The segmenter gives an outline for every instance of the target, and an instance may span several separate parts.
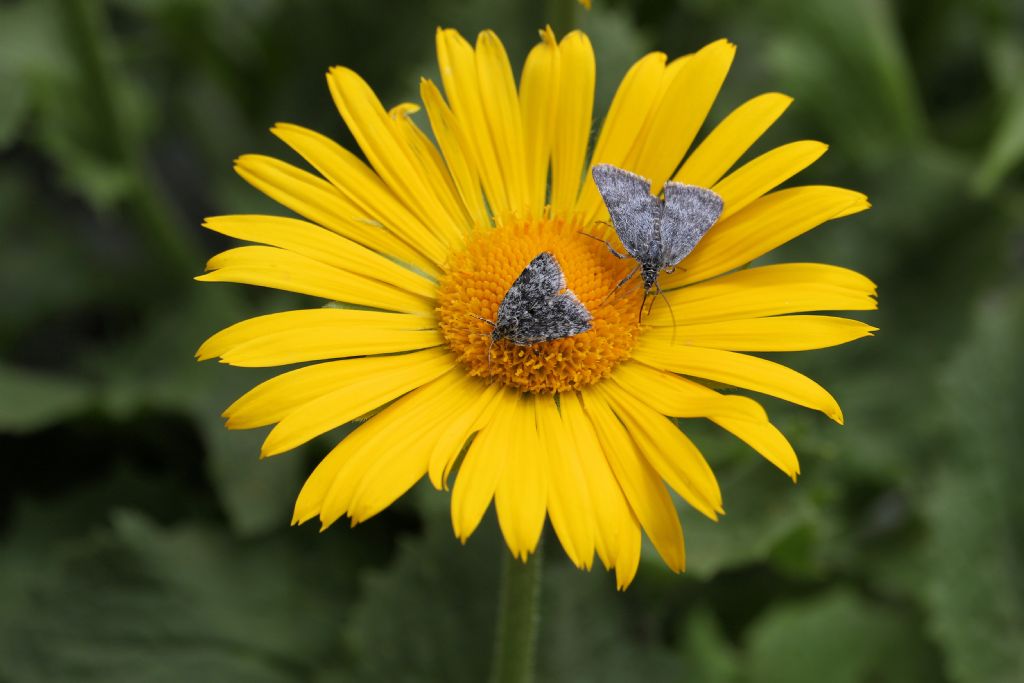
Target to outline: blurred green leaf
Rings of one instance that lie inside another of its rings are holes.
[[[344,586],[358,557],[338,541],[302,547],[291,539],[249,543],[233,541],[222,532],[196,525],[164,529],[133,512],[115,513],[111,530],[100,530],[59,543],[38,544],[34,537],[17,536],[4,547],[0,566],[0,678],[31,683],[38,681],[172,681],[193,680],[281,682],[310,680],[320,667],[333,665],[338,656],[336,622],[346,600]]]
[[[444,681],[450,683],[486,680],[493,647],[499,564],[505,550],[498,542],[497,530],[492,520],[485,522],[464,547],[457,541],[446,517],[427,518],[423,536],[400,539],[394,561],[389,567],[369,572],[363,577],[359,600],[352,606],[345,630],[345,641],[354,659],[354,680],[387,682]],[[372,519],[367,525],[379,523]]]
[[[817,561],[814,555],[816,538],[824,533],[824,519],[822,511],[812,498],[812,485],[804,481],[796,485],[753,451],[741,453],[744,459],[717,468],[727,514],[716,523],[711,521],[687,507],[682,508],[687,554],[687,576],[706,580],[724,571],[768,560],[774,556],[790,570],[802,574],[815,573]],[[705,451],[720,458],[723,449],[703,447]],[[723,446],[745,449],[743,444]],[[718,443],[724,443],[730,437],[724,437]]]
[[[734,683],[739,680],[740,670],[739,652],[727,639],[713,613],[703,608],[697,608],[687,615],[683,639],[683,657],[687,672],[683,680],[698,681],[702,683]]]
[[[1019,345],[1024,336],[1024,290],[1017,288],[983,302],[968,342],[951,361],[941,380],[940,391],[945,398],[946,416],[952,432],[949,456],[939,465],[928,494],[925,511],[930,524],[929,547],[930,573],[924,587],[931,626],[947,653],[954,681],[982,681],[994,683],[1018,681],[1024,676],[1024,596],[1020,579],[1024,558],[1024,499],[1019,494],[1019,484],[1024,476],[1024,435],[1021,419],[1024,409],[1023,365]]]
[[[1001,120],[997,125],[987,150],[974,179],[975,188],[982,194],[989,194],[1000,182],[1003,178],[1024,160],[1024,80],[1021,80],[1006,104]]]
[[[220,416],[224,409],[248,389],[276,372],[227,367],[213,362],[197,363],[193,355],[202,341],[220,329],[258,313],[234,292],[222,288],[196,285],[186,300],[151,317],[136,336],[94,355],[87,362],[93,373],[105,378],[101,404],[106,413],[125,420],[145,410],[159,410],[181,414],[193,419],[206,448],[206,468],[236,532],[251,536],[288,525],[304,462],[295,452],[260,462],[259,447],[263,434],[259,431],[227,431]]]
[[[26,433],[42,429],[79,414],[89,406],[94,392],[88,383],[71,377],[13,367],[0,363],[0,432],[15,433]]]
[[[747,637],[744,680],[753,683],[794,683],[826,681],[830,683],[901,683],[912,680],[934,680],[934,662],[929,661],[930,653],[908,623],[895,611],[870,604],[845,589],[839,589],[808,600],[775,606],[752,626]]]
[[[766,53],[769,64],[784,84],[784,90],[796,97],[801,106],[813,108],[819,121],[828,127],[829,137],[841,146],[844,154],[859,156],[863,162],[877,167],[892,154],[893,148],[911,146],[922,140],[925,133],[925,123],[920,95],[888,0],[863,0],[839,3],[828,0],[764,0],[763,11],[778,30]]]

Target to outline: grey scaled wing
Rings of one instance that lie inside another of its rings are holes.
[[[656,227],[662,215],[663,203],[651,194],[651,183],[646,178],[609,164],[601,164],[594,166],[592,173],[594,180],[608,210],[618,237],[630,255],[641,263],[650,258],[651,246],[652,242],[657,240]]]
[[[723,201],[718,194],[710,190],[696,186],[673,182],[667,182],[664,189],[665,207],[660,227],[662,246],[662,269],[676,265],[692,251],[721,215],[723,208]]]
[[[506,338],[518,345],[528,345],[573,336],[589,330],[591,326],[591,314],[570,289],[562,292],[566,285],[564,273],[552,254],[544,252],[534,258],[514,282],[500,304],[494,332],[494,339]]]

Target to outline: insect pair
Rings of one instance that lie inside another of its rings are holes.
[[[658,283],[660,273],[673,271],[680,261],[688,255],[721,215],[723,208],[722,198],[710,189],[668,181],[664,188],[664,200],[652,195],[650,180],[609,164],[599,164],[592,169],[593,178],[609,212],[614,229],[627,253],[638,263],[610,292],[611,296],[639,273],[644,290],[641,314],[650,295],[664,295]],[[505,339],[522,346],[573,336],[591,328],[591,314],[571,290],[565,290],[565,276],[551,253],[544,252],[533,259],[511,286],[500,305],[495,321],[484,320],[492,326],[491,342]],[[611,253],[621,259],[627,258],[608,243],[604,242]]]

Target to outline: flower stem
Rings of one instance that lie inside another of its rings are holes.
[[[492,666],[491,683],[532,683],[534,676],[536,643],[539,621],[538,602],[541,583],[542,547],[539,543],[536,553],[526,562],[522,562],[509,553],[505,561],[501,582],[495,657]]]

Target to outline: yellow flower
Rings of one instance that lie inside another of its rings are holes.
[[[518,89],[504,47],[493,32],[482,32],[474,46],[453,30],[438,30],[437,49],[444,94],[431,80],[421,81],[422,107],[403,103],[387,111],[360,76],[347,68],[331,68],[327,80],[336,105],[368,162],[314,131],[283,123],[272,131],[319,173],[314,174],[274,158],[247,154],[236,161],[241,177],[303,218],[243,215],[210,218],[207,228],[254,244],[215,255],[199,280],[244,283],[301,293],[343,304],[277,313],[239,322],[205,341],[197,356],[240,366],[306,364],[258,385],[225,411],[229,429],[274,426],[264,442],[262,456],[281,454],[356,419],[364,420],[323,459],[304,485],[295,505],[295,524],[317,517],[325,527],[346,515],[356,524],[382,511],[425,475],[440,490],[452,485],[451,514],[455,535],[464,541],[475,530],[493,498],[503,535],[512,553],[525,560],[535,548],[547,517],[573,563],[589,569],[595,553],[625,588],[639,565],[642,529],[672,571],[685,569],[683,534],[669,488],[712,520],[724,512],[719,485],[702,454],[670,418],[706,418],[729,431],[794,479],[799,470],[795,452],[756,401],[710,388],[728,385],[774,396],[842,420],[839,405],[823,387],[785,366],[745,353],[821,348],[848,342],[875,330],[861,322],[806,312],[875,309],[874,285],[859,273],[831,265],[803,263],[742,267],[825,221],[867,209],[863,194],[835,187],[803,186],[771,191],[820,157],[827,146],[810,140],[786,144],[729,171],[792,101],[782,94],[764,93],[734,110],[698,144],[693,144],[730,67],[736,47],[723,39],[671,62],[661,52],[644,55],[624,76],[589,156],[596,60],[587,36],[575,30],[558,42],[549,28],[527,57]],[[615,241],[588,165],[609,162],[652,179],[655,194],[670,179],[711,188],[724,199],[724,215],[679,268],[659,281],[667,294],[640,320],[641,292],[628,288],[607,296],[632,265],[581,232]],[[531,259],[545,250],[557,257],[569,285],[593,315],[592,329],[574,337],[525,346],[491,341],[489,324],[510,285]]]

